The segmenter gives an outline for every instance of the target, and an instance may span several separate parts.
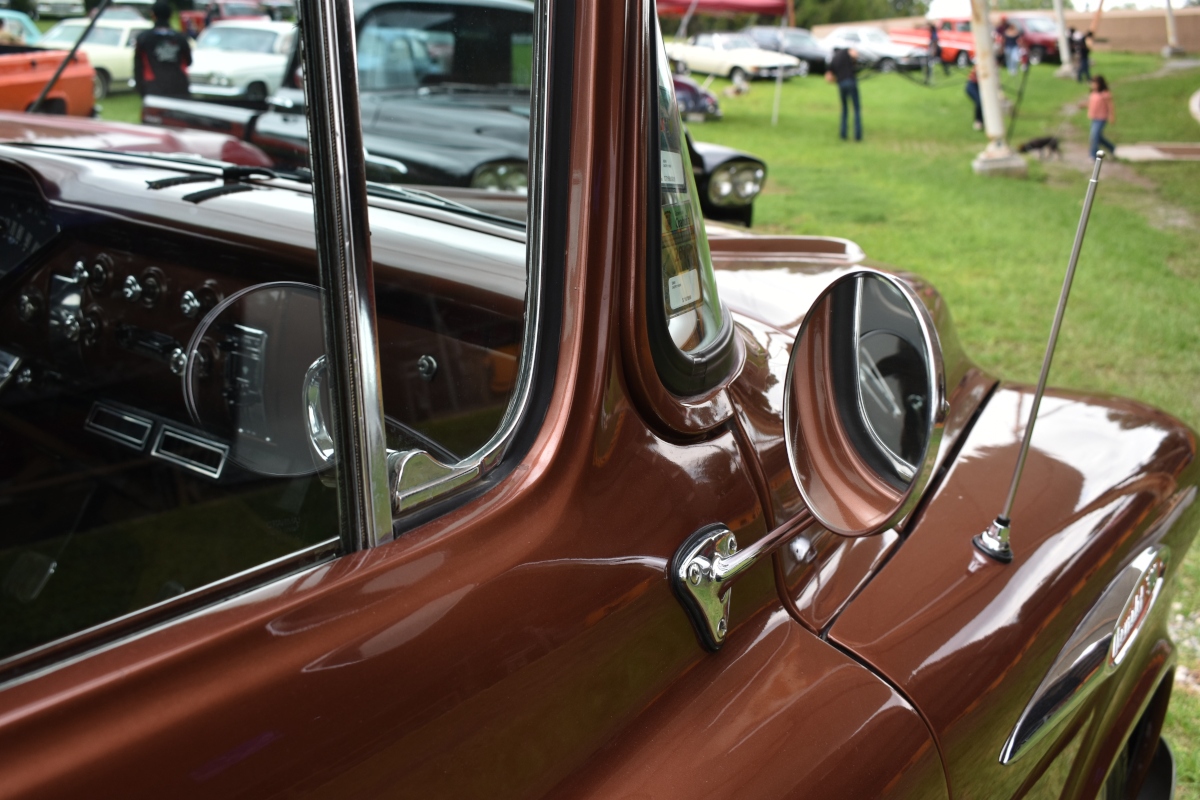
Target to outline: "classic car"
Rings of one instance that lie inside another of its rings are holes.
[[[184,29],[198,33],[203,30],[210,19],[214,21],[221,20],[268,20],[272,18],[264,5],[256,2],[246,2],[246,0],[210,0],[191,9],[181,10],[179,14],[180,22]]]
[[[685,66],[689,70],[723,76],[735,81],[746,81],[757,78],[776,78],[781,70],[785,79],[798,75],[806,74],[808,64],[792,56],[761,49],[750,36],[737,33],[702,33],[691,37],[685,42],[667,42],[666,47],[669,58],[674,62]]]
[[[673,85],[681,113],[686,122],[696,122],[720,120],[723,115],[718,101],[715,95],[707,89],[700,86],[696,81],[685,75],[675,74],[673,78]]]
[[[1024,46],[1027,50],[1029,63],[1035,65],[1048,61],[1061,62],[1058,39],[1059,28],[1056,22],[1045,13],[1010,13],[1006,14],[1007,21],[1013,23],[1020,31]]]
[[[753,38],[757,46],[763,49],[778,52],[782,52],[800,59],[802,63],[801,74],[815,73],[822,74],[826,71],[827,54],[808,29],[757,25],[744,28],[743,33]]]
[[[81,16],[86,12],[85,3],[81,0],[38,0],[36,7],[39,17],[50,17],[61,18],[77,16]]]
[[[882,29],[871,26],[842,26],[834,29],[819,42],[830,57],[835,49],[844,48],[853,50],[858,54],[858,58],[881,72],[907,71],[921,69],[924,63],[926,54],[925,48],[893,42]]]
[[[0,109],[22,111],[30,109],[38,100],[51,77],[55,75],[63,61],[68,55],[68,51],[48,51],[35,46],[0,44]],[[94,92],[95,74],[85,53],[78,52],[74,56],[42,100],[40,110],[47,113],[81,116],[90,116],[94,108]]]
[[[484,190],[456,193],[459,200],[494,213],[525,220],[525,201],[509,202],[493,195],[510,193],[523,199],[527,184],[529,51],[524,39],[531,33],[533,4],[524,0],[476,0],[449,5],[446,17],[468,27],[489,14],[493,39],[497,37],[502,19],[514,43],[477,47],[480,55],[468,62],[454,60],[454,42],[445,42],[446,19],[436,19],[437,28],[418,28],[425,20],[411,21],[409,8],[429,8],[428,3],[359,3],[358,80],[368,179],[378,182]],[[147,96],[142,107],[143,123],[173,128],[203,129],[238,136],[266,151],[281,169],[303,169],[309,163],[304,91],[289,86],[302,71],[298,52],[280,75],[285,87],[270,96],[266,110],[227,107],[194,101]],[[706,219],[751,225],[754,199],[761,192],[767,166],[751,154],[694,140],[689,134],[687,141]],[[713,97],[697,87],[691,114],[720,112]],[[695,84],[685,77],[675,75],[675,86]]]
[[[109,92],[129,89],[133,78],[133,49],[137,36],[143,31],[151,28],[152,24],[145,19],[123,20],[110,18],[106,15],[96,22],[79,49],[86,54],[95,71],[94,94],[96,101],[105,98]],[[46,33],[39,45],[46,48],[69,50],[78,41],[89,23],[88,19],[73,19],[62,21]]]
[[[300,0],[312,166],[289,175],[167,157],[29,144],[0,146],[0,601],[0,797],[235,797],[886,798],[1135,796],[1147,783],[1168,797],[1171,753],[1159,740],[1176,658],[1165,624],[1180,564],[1197,530],[1195,434],[1167,414],[1130,400],[1052,389],[1045,397],[1012,512],[1008,561],[972,544],[1003,505],[1034,391],[983,372],[962,351],[943,297],[921,278],[874,263],[846,239],[741,235],[704,225],[652,3],[548,0],[533,15],[527,225],[493,218],[439,197],[365,182],[351,8],[334,0]],[[452,27],[455,68],[469,53],[477,28]]]
[[[938,39],[943,61],[965,68],[971,65],[974,60],[975,47],[970,18],[948,18],[931,21],[938,28]],[[927,50],[930,37],[928,26],[922,25],[914,28],[894,28],[887,31],[890,40],[898,44]]]
[[[296,29],[294,23],[284,22],[245,20],[215,22],[202,31],[196,41],[192,53],[193,61],[188,74],[191,94],[197,98],[222,99],[238,98],[253,102],[262,102],[273,92],[280,88],[285,69],[294,46]]]
[[[0,43],[7,44],[14,44],[37,45],[43,34],[34,22],[25,12],[5,8],[0,10]]]

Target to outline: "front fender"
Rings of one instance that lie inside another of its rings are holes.
[[[1032,399],[1031,388],[1004,384],[994,391],[893,557],[830,629],[830,639],[856,654],[895,684],[926,718],[941,746],[953,795],[1008,797],[1034,789],[1058,796],[1095,796],[1131,721],[1126,709],[1143,707],[1174,659],[1164,626],[1176,574],[1197,530],[1195,435],[1189,428],[1161,412],[1131,400],[1054,391],[1044,397],[1012,516],[1013,563],[999,564],[975,550],[970,541],[1001,511]],[[1087,699],[1052,720],[1044,737],[1015,762],[1000,764],[1001,751],[1019,718],[1067,642],[1120,571],[1149,547],[1164,546],[1170,553],[1165,586],[1130,653]]]

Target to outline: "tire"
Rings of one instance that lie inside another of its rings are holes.
[[[1046,57],[1046,52],[1044,47],[1040,46],[1034,46],[1029,51],[1028,59],[1031,66],[1035,66],[1044,62]]]
[[[969,53],[964,50],[960,50],[956,56],[955,63],[962,68],[968,68],[971,64],[971,59]]]
[[[897,65],[894,59],[888,58],[882,58],[878,64],[878,70],[882,73],[894,73],[897,69]]]
[[[268,92],[266,84],[260,81],[255,81],[248,85],[245,94],[245,100],[252,102],[265,102]]]
[[[739,67],[733,67],[729,74],[729,79],[735,83],[742,82],[749,83],[749,75],[745,70]]]
[[[801,60],[797,68],[796,77],[805,77],[809,75],[810,71],[810,66],[808,62],[804,60]]]
[[[100,101],[106,98],[111,88],[111,78],[107,71],[103,69],[96,69],[95,72],[93,86],[93,96],[95,101]]]

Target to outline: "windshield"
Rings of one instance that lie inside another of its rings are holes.
[[[237,27],[221,25],[208,28],[202,32],[195,45],[197,50],[209,50],[266,53],[276,53],[277,33],[269,30]]]
[[[1022,21],[1027,30],[1037,33],[1053,34],[1057,34],[1057,26],[1053,21],[1042,18],[1027,18]]]
[[[787,45],[794,47],[815,47],[815,41],[810,34],[800,33],[791,33],[786,36]]]
[[[75,24],[69,25],[61,24],[47,33],[42,40],[42,44],[57,44],[71,47],[79,38],[84,29],[84,24]],[[92,29],[85,40],[85,44],[96,45],[119,46],[121,42],[122,30],[118,28],[102,27],[98,25]]]
[[[724,49],[739,49],[743,48],[758,49],[757,45],[751,37],[744,35],[738,35],[736,36],[725,36],[720,39],[721,44]]]
[[[891,41],[883,32],[877,29],[866,29],[861,32],[861,36],[864,41],[876,43],[887,43]]]
[[[480,86],[504,86],[529,87],[531,80],[532,52],[532,15],[524,11],[450,3],[401,3],[388,6],[369,16],[359,35],[359,65],[360,85],[363,90],[407,89],[446,83]]]

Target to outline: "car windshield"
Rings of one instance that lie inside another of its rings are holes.
[[[1053,34],[1057,34],[1057,27],[1055,23],[1049,19],[1039,18],[1027,18],[1022,21],[1026,29],[1032,32],[1038,33]]]
[[[727,36],[721,37],[720,41],[722,48],[727,50],[744,48],[757,49],[757,45],[752,38],[746,35],[737,35],[735,36]]]
[[[263,53],[274,53],[279,33],[270,30],[220,25],[205,29],[195,43],[195,49]]]
[[[264,13],[261,7],[251,4],[225,4],[222,8],[224,15],[229,17],[246,16],[260,16]]]
[[[797,47],[811,47],[815,46],[815,41],[811,35],[806,33],[793,33],[786,34],[786,41],[788,46]]]
[[[401,3],[389,6],[369,16],[359,35],[358,53],[360,88],[365,91],[405,90],[442,85],[485,87],[529,87],[532,73],[532,15],[523,11],[479,5],[423,3]]]
[[[891,41],[883,31],[876,29],[865,29],[861,31],[861,37],[863,41],[875,43],[887,43]]]
[[[84,29],[84,24],[61,24],[47,33],[42,40],[42,44],[54,44],[70,47],[78,40]],[[98,25],[91,30],[84,44],[97,45],[120,46],[122,30],[118,28],[104,27]]]

